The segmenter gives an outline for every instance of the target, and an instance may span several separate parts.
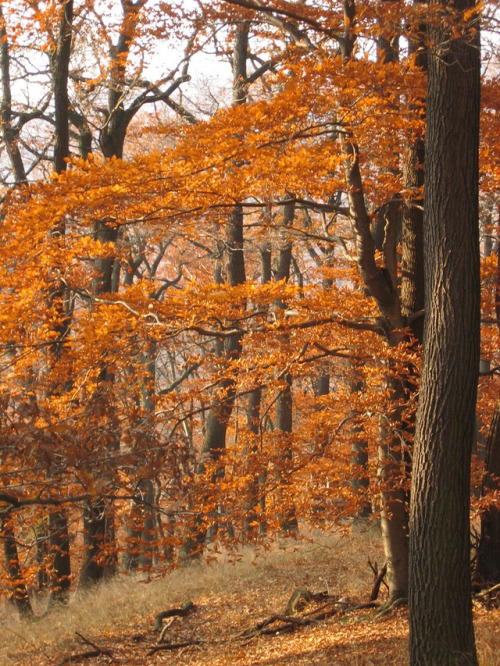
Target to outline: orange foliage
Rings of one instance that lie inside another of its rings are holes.
[[[356,240],[346,202],[345,155],[340,137],[348,133],[358,142],[366,205],[372,218],[394,194],[407,201],[418,193],[404,190],[400,165],[407,143],[424,130],[425,76],[403,52],[398,63],[384,63],[374,57],[374,39],[400,26],[399,3],[360,6],[357,19],[358,50],[350,62],[343,62],[335,43],[344,20],[340,2],[273,3],[276,9],[300,11],[302,19],[288,17],[316,45],[315,51],[286,36],[285,13],[274,12],[274,24],[261,15],[251,27],[251,49],[272,62],[262,77],[251,80],[248,103],[220,109],[212,115],[197,107],[193,86],[186,97],[178,95],[165,113],[161,91],[176,79],[177,69],[161,79],[155,61],[162,49],[175,47],[191,33],[185,58],[193,57],[212,39],[219,54],[228,53],[233,35],[217,37],[220,22],[255,18],[254,12],[236,2],[200,3],[201,9],[183,10],[172,3],[136,2],[138,13],[122,17],[116,3],[78,2],[71,67],[71,108],[94,132],[91,155],[79,156],[75,138],[66,173],[48,175],[49,167],[35,166],[28,183],[13,187],[7,176],[2,208],[0,286],[0,342],[3,352],[0,392],[2,402],[0,464],[3,492],[21,504],[14,509],[33,525],[32,506],[54,508],[64,501],[78,524],[82,500],[103,496],[116,503],[119,538],[123,538],[130,498],[138,499],[138,482],[146,478],[158,484],[154,502],[166,525],[155,533],[157,556],[183,540],[182,527],[196,516],[206,527],[226,521],[239,539],[255,483],[259,481],[255,520],[276,528],[283,505],[294,507],[299,518],[312,522],[342,520],[378,496],[375,455],[381,418],[388,429],[398,430],[390,415],[401,405],[406,423],[411,421],[416,395],[398,405],[386,387],[388,369],[402,381],[417,382],[420,351],[409,341],[394,348],[386,344],[375,300],[367,296],[356,266]],[[18,2],[3,0],[7,37],[15,55],[26,53],[28,37],[41,53],[54,49],[54,23],[59,3],[30,3],[31,11],[20,20]],[[498,205],[498,76],[488,68],[484,82],[481,167],[483,192]],[[125,141],[125,159],[102,157],[97,136],[116,111],[101,109],[118,67],[124,108],[138,105]],[[209,407],[225,401],[233,388],[236,396],[222,459],[198,466]],[[493,368],[500,365],[495,308],[498,257],[493,253],[483,261],[483,352]],[[236,203],[244,208],[245,284],[228,285],[221,256],[229,250],[225,234],[229,216]],[[286,240],[291,245],[294,262],[291,280],[261,280],[261,251],[267,247],[274,258]],[[293,433],[273,429],[277,393],[285,389],[284,375],[293,375]],[[498,399],[498,373],[481,378],[478,412],[485,429]],[[259,421],[253,429],[245,413],[249,394],[262,388]],[[104,262],[111,263],[116,287],[108,293],[95,288]],[[126,35],[131,49],[115,60],[97,55],[116,44],[117,34]],[[242,354],[224,357],[216,347],[232,336],[241,336]],[[352,445],[366,441],[370,460],[362,470],[353,458]],[[283,203],[293,197],[297,211],[292,225],[283,230]],[[116,232],[116,240],[103,240],[95,230],[98,223]],[[315,387],[320,376],[329,376],[329,394],[319,396]],[[47,137],[42,113],[37,111],[33,133]],[[370,487],[354,491],[353,478],[367,475]],[[77,138],[82,124],[73,118],[71,128]],[[61,335],[62,311],[70,324]],[[40,99],[51,93],[39,81]],[[361,389],[353,389],[353,368]],[[36,49],[25,57],[33,63]]]

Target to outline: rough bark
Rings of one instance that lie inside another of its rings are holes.
[[[411,494],[410,567],[410,660],[415,666],[477,664],[472,621],[469,528],[470,459],[473,441],[479,360],[480,302],[478,199],[478,153],[480,84],[478,26],[456,39],[450,39],[450,32],[443,23],[428,27],[430,40],[425,170],[424,235],[426,309],[423,368],[420,388]],[[454,3],[442,3],[442,11],[474,9],[473,0],[461,0]]]
[[[423,340],[424,312],[424,266],[423,243],[423,198],[420,194],[405,202],[403,210],[402,244],[401,307],[402,313],[409,325],[413,335],[420,344]],[[405,189],[420,192],[424,179],[424,167],[425,147],[423,138],[418,137],[409,145],[404,159],[403,176]]]
[[[81,586],[88,586],[99,582],[114,572],[114,566],[109,567],[109,558],[103,552],[109,544],[109,540],[114,534],[114,523],[110,522],[112,515],[103,499],[96,499],[88,502],[84,508],[84,532],[83,536],[84,548],[84,554],[79,581]]]
[[[387,565],[387,577],[390,599],[406,598],[408,594],[408,568],[409,560],[407,491],[401,485],[405,480],[406,475],[405,448],[402,442],[404,428],[402,419],[404,388],[401,380],[392,374],[390,361],[385,381],[385,386],[390,398],[390,404],[386,414],[382,417],[379,432],[378,463],[377,475],[381,488],[382,507],[381,512],[381,527],[382,539]]]
[[[424,282],[423,221],[423,198],[425,145],[423,136],[415,136],[409,142],[403,160],[403,183],[405,191],[413,193],[404,201],[402,220],[402,249],[400,297],[401,301],[401,311],[417,342],[422,344],[423,338],[424,316],[423,317],[425,295]],[[414,37],[410,40],[409,49],[415,60],[415,65],[427,72],[427,51],[425,33],[425,25],[419,23]],[[417,4],[423,0],[415,0]]]

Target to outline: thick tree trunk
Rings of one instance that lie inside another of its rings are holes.
[[[139,501],[133,503],[127,521],[127,540],[126,549],[123,555],[123,565],[126,570],[133,571],[140,569],[148,570],[152,567],[154,555],[154,546],[157,521],[153,506],[155,501],[155,487],[153,481],[149,479],[140,479],[135,489],[135,496],[141,497]]]
[[[292,459],[291,438],[293,426],[292,376],[288,372],[283,379],[285,386],[280,392],[277,398],[275,408],[275,435],[280,438],[280,446],[279,450],[281,454],[280,458],[284,469],[280,469],[280,480],[279,499],[280,505],[278,509],[280,516],[280,528],[284,534],[295,533],[298,531],[298,522],[296,517],[295,508],[293,504],[287,496],[286,492],[287,480],[287,468]]]
[[[451,38],[444,24],[428,28],[430,42],[425,171],[424,236],[426,303],[423,368],[420,389],[411,494],[410,565],[410,660],[416,666],[477,664],[472,621],[469,526],[470,460],[473,441],[479,360],[480,305],[478,201],[478,152],[480,87],[478,25],[458,38]],[[443,4],[442,9],[465,10],[475,7],[472,0]]]
[[[115,527],[114,508],[113,503],[98,497],[88,500],[83,513],[84,552],[80,581],[80,585],[86,585],[96,583],[106,577],[110,577],[116,573],[117,565],[117,551],[115,541]],[[89,418],[90,436],[97,434],[102,441],[102,448],[100,454],[103,460],[100,477],[103,481],[109,475],[109,464],[107,460],[108,456],[115,454],[119,448],[119,424],[112,401],[112,390],[114,382],[114,375],[103,365],[97,381],[97,388],[89,404]],[[95,474],[95,470],[91,470],[90,474]]]
[[[223,396],[210,411],[207,417],[205,435],[202,450],[202,454],[208,455],[213,460],[218,460],[225,449],[227,427],[233,408],[236,392],[236,385],[233,377],[229,377],[221,382]],[[226,239],[226,274],[227,282],[232,286],[242,285],[245,281],[245,268],[243,248],[243,208],[238,204],[233,210],[228,221]],[[230,361],[236,361],[240,356],[242,349],[241,335],[235,334],[225,338],[223,349],[223,356]]]
[[[247,408],[247,426],[248,430],[253,436],[249,447],[246,453],[246,462],[252,479],[249,485],[247,498],[245,504],[245,510],[243,528],[243,534],[245,539],[250,539],[257,534],[259,523],[257,513],[257,509],[259,502],[259,475],[255,468],[254,458],[258,453],[259,446],[260,422],[260,414],[262,393],[262,389],[258,387],[250,393]]]

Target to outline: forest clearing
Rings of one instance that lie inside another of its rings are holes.
[[[301,541],[288,539],[264,549],[246,548],[234,554],[235,562],[226,554],[217,556],[218,561],[196,564],[173,572],[165,578],[148,581],[124,578],[103,585],[90,593],[76,593],[67,609],[55,610],[40,622],[20,621],[4,607],[2,614],[5,639],[0,650],[0,662],[6,666],[77,664],[163,664],[211,666],[231,663],[244,665],[283,666],[287,664],[407,665],[408,618],[406,606],[402,606],[375,620],[373,609],[356,610],[346,614],[339,610],[330,617],[294,631],[244,637],[246,633],[274,614],[283,615],[289,598],[295,588],[327,593],[352,605],[368,601],[373,583],[373,575],[368,564],[383,561],[378,527],[365,524],[360,529],[323,534],[316,530]],[[489,610],[478,601],[473,604],[480,666],[497,666],[500,651],[499,608]],[[155,616],[166,608],[180,607],[191,600],[196,608],[186,617],[176,617],[159,643],[159,632],[154,632]],[[162,645],[185,644],[177,649],[151,651]],[[93,657],[77,657],[97,648],[103,652]],[[293,617],[306,617],[313,605]],[[379,601],[385,601],[388,592],[382,587]]]

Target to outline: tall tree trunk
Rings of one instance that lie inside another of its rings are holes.
[[[61,17],[56,49],[51,62],[53,72],[54,92],[55,123],[54,168],[56,173],[60,173],[66,169],[66,161],[69,156],[69,118],[70,106],[68,90],[69,68],[73,28],[73,0],[59,0],[61,7]]]
[[[69,67],[73,29],[73,0],[61,0],[61,14],[56,49],[51,59],[51,65],[54,88],[55,131],[54,158],[54,169],[58,174],[66,171],[69,154],[69,97],[68,93]],[[68,604],[71,581],[71,566],[69,528],[67,516],[63,509],[49,514],[49,546],[52,557],[51,592],[49,605],[56,603]],[[50,301],[55,304],[58,312],[57,325],[57,343],[50,346],[52,362],[56,362],[64,352],[62,342],[69,333],[72,316],[71,307],[67,306],[70,299],[67,287],[62,284],[56,284],[49,296]],[[53,228],[51,233],[55,237],[64,236],[66,232],[65,223],[63,222]]]
[[[127,519],[127,543],[123,557],[123,564],[126,569],[132,571],[139,568],[150,569],[153,563],[155,547],[156,528],[159,524],[155,509],[155,481],[153,472],[151,476],[138,479],[134,493],[138,500],[132,502],[130,513]],[[150,343],[146,352],[140,356],[145,370],[145,377],[141,390],[141,397],[137,401],[137,407],[141,406],[143,410],[140,418],[141,423],[136,425],[139,434],[138,439],[138,445],[141,452],[136,464],[140,468],[154,469],[155,465],[148,461],[148,449],[154,445],[155,398],[156,352],[155,345]]]
[[[117,561],[114,508],[112,503],[100,497],[88,499],[84,507],[83,518],[84,552],[80,577],[80,585],[87,585],[98,582],[105,577],[110,577],[116,573]],[[101,439],[102,447],[100,453],[102,460],[99,472],[101,480],[110,480],[110,464],[108,458],[116,453],[119,448],[119,424],[112,401],[112,393],[114,381],[114,376],[103,362],[97,381],[97,387],[90,401],[88,418],[89,422],[90,438],[97,436]],[[90,474],[95,474],[95,470],[91,470]]]
[[[217,462],[226,449],[226,436],[227,428],[232,412],[236,395],[236,385],[235,378],[231,376],[223,379],[220,384],[222,396],[208,413],[205,428],[205,435],[201,453]],[[226,278],[229,285],[238,286],[245,282],[245,268],[243,248],[243,211],[242,206],[238,205],[232,211],[227,224],[225,249],[226,259]],[[240,357],[242,349],[242,341],[240,333],[228,336],[224,341],[222,355],[230,362],[235,361]],[[224,470],[220,467],[216,472],[217,479],[224,475]]]
[[[115,574],[117,566],[117,557],[115,543],[114,505],[100,498],[88,500],[84,508],[83,517],[83,528],[85,549],[80,578],[80,585],[86,585],[98,582],[103,578]],[[95,427],[91,437],[99,437],[102,441],[101,455],[107,458],[119,449],[119,425],[112,402],[112,396],[114,381],[114,374],[108,367],[104,359],[100,363],[100,370],[97,380],[97,388],[89,403],[89,422]],[[112,292],[113,284],[114,257],[105,257],[94,260],[96,275],[93,282],[93,291],[97,296]],[[97,221],[94,226],[94,237],[103,244],[115,243],[119,232],[113,222]],[[108,553],[102,554],[105,548]],[[109,466],[107,460],[103,464]]]
[[[479,361],[480,307],[478,196],[478,167],[480,68],[478,17],[472,12],[472,25],[458,27],[459,38],[452,37],[446,22],[459,20],[459,14],[452,17],[452,11],[474,9],[474,0],[440,3],[444,22],[429,26],[429,64],[425,174],[424,229],[426,308],[423,368],[420,388],[411,494],[410,569],[410,660],[415,666],[477,664],[472,620],[469,527],[470,461],[473,442]]]
[[[111,48],[111,61],[108,80],[108,103],[105,120],[101,129],[99,139],[101,149],[105,158],[110,159],[123,157],[127,129],[138,108],[133,106],[126,110],[124,102],[128,85],[126,81],[126,68],[134,33],[139,19],[139,13],[146,0],[137,0],[137,2],[122,2],[123,17],[116,43]],[[84,509],[83,520],[84,541],[86,549],[80,577],[80,584],[91,584],[114,574],[118,564],[116,551],[114,509],[113,505],[99,498],[87,503]],[[92,400],[92,406],[108,423],[102,423],[105,432],[113,429],[114,409],[111,403],[114,375],[103,360],[99,377],[99,385]],[[114,257],[97,258],[94,263],[96,275],[92,289],[97,296],[118,290],[119,268]],[[116,243],[121,231],[112,221],[104,219],[96,222],[94,226],[94,238],[104,244]],[[87,123],[81,118],[76,121],[80,132],[80,151],[87,151],[89,146],[89,129]],[[112,435],[102,434],[107,441],[102,448],[111,454],[119,449],[119,432],[117,427]],[[110,549],[107,557],[100,557],[97,553],[105,547]],[[98,433],[100,431],[97,417],[95,421]]]
[[[2,137],[14,174],[14,185],[18,186],[26,182],[26,173],[18,142],[18,132],[12,125],[12,106],[9,44],[2,3],[0,5],[0,68],[2,88],[2,97],[0,107],[0,122]],[[3,547],[9,581],[12,591],[12,600],[20,615],[27,617],[33,615],[32,609],[26,586],[23,579],[16,542],[12,517],[8,515],[1,515],[0,520],[0,538],[3,542]]]
[[[424,280],[423,217],[423,196],[425,149],[424,136],[416,136],[410,140],[403,158],[403,183],[405,191],[413,193],[405,200],[402,213],[402,242],[401,287],[400,293],[402,313],[411,329],[413,335],[418,343],[423,343],[423,336],[424,318],[423,314],[425,297]],[[415,38],[410,40],[409,49],[415,60],[415,65],[420,68],[423,72],[427,72],[427,60],[426,29],[424,24],[418,24]],[[423,0],[415,0],[415,4],[421,4]]]
[[[390,233],[386,233],[383,249],[386,268],[382,270],[375,261],[375,243],[370,230],[370,220],[364,199],[363,186],[359,163],[359,150],[354,138],[346,134],[341,138],[345,162],[347,198],[356,236],[357,258],[359,272],[365,286],[376,302],[384,325],[385,335],[389,346],[395,347],[401,343],[404,337],[403,329],[405,324],[401,311],[399,297],[395,280],[395,266],[396,236],[393,232],[395,224],[391,215],[387,222]],[[401,598],[407,596],[408,566],[407,515],[404,509],[404,493],[401,489],[401,445],[391,430],[386,440],[382,441],[378,451],[379,463],[378,477],[382,487],[381,491],[383,540],[387,563],[390,598]],[[399,399],[399,386],[391,384],[390,389],[395,399]]]
[[[265,495],[262,490],[266,477],[266,470],[262,468],[262,461],[258,463],[259,472],[254,469],[252,457],[258,453],[260,447],[262,387],[258,386],[249,396],[247,410],[247,428],[253,435],[252,441],[247,454],[247,462],[252,476],[245,508],[245,514],[243,530],[245,538],[255,534],[257,526],[260,534],[266,534],[265,509]],[[265,284],[271,281],[271,249],[266,243],[260,250],[261,262],[261,283]],[[257,508],[260,504],[260,516],[257,515]]]
[[[371,515],[371,504],[367,496],[370,482],[368,468],[369,455],[368,448],[368,440],[362,434],[364,430],[359,421],[361,417],[358,412],[353,411],[352,416],[356,418],[355,424],[351,430],[353,439],[351,447],[352,451],[352,462],[355,468],[351,484],[353,490],[357,495],[362,497],[357,515],[361,518]],[[348,382],[351,394],[358,394],[364,389],[364,384],[359,371],[351,361],[350,364]]]
[[[284,474],[280,480],[280,484],[289,485],[286,479],[288,466],[292,460],[293,404],[292,395],[292,375],[288,370],[283,377],[284,386],[280,391],[276,399],[275,408],[275,426],[274,430],[276,437],[280,438],[280,460],[283,464],[283,470]],[[289,199],[283,206],[283,213],[280,231],[280,238],[278,250],[276,256],[276,280],[288,282],[290,275],[292,248],[287,229],[292,225],[295,215],[295,201],[292,195],[286,194]],[[295,508],[286,497],[286,491],[281,487],[279,502],[283,502],[283,506],[279,507],[280,515],[280,527],[283,533],[298,532],[298,524],[295,512]],[[285,302],[277,301],[276,305],[278,309],[284,310],[286,306]]]
[[[84,523],[84,554],[79,581],[82,586],[88,586],[99,582],[115,572],[115,555],[113,549],[115,532],[114,525],[114,517],[105,500],[101,499],[88,501],[84,509],[83,519]],[[109,545],[112,550],[109,554]]]
[[[222,397],[215,401],[206,418],[204,439],[201,452],[203,461],[210,460],[217,463],[225,451],[227,427],[232,413],[236,395],[236,377],[230,376],[221,381],[219,386]],[[225,253],[226,281],[231,286],[243,285],[246,279],[244,249],[244,215],[242,206],[238,203],[232,210],[226,226]],[[248,21],[242,21],[238,26],[233,51],[232,65],[233,73],[233,106],[245,105],[247,98],[247,81],[248,35],[249,25]],[[197,519],[192,532],[180,550],[179,557],[182,561],[200,555],[206,533]],[[225,357],[230,363],[239,359],[242,349],[242,337],[239,333],[218,341],[219,355]],[[213,481],[217,481],[224,476],[224,467],[217,465]],[[200,473],[204,471],[205,463],[201,462],[199,469]],[[215,524],[210,531],[211,534],[218,529]]]

